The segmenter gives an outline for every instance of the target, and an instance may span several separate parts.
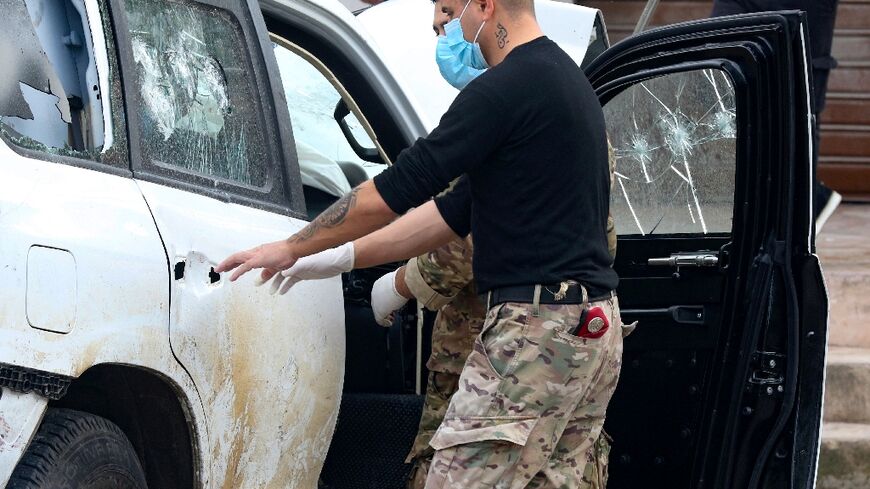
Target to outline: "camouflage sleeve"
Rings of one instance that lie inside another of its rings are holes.
[[[405,274],[405,282],[415,298],[419,301],[428,309],[436,311],[453,300],[456,295],[472,281],[472,244],[470,235],[463,239],[457,239],[440,248],[412,259],[407,264]]]

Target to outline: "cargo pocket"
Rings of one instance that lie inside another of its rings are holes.
[[[598,477],[598,484],[597,489],[605,489],[607,484],[609,473],[609,457],[611,449],[612,439],[602,428],[602,430],[599,437],[595,444],[595,461]]]
[[[445,419],[429,444],[436,450],[426,487],[500,487],[511,479],[515,471],[511,469],[518,461],[537,419],[525,417],[521,418],[511,417],[487,418],[468,417],[464,418]]]

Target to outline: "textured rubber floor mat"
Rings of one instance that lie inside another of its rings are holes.
[[[403,462],[416,434],[423,402],[423,396],[378,394],[344,394],[342,401],[336,429],[321,476],[321,489],[403,489],[411,467]]]

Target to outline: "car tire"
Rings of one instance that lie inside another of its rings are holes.
[[[104,418],[75,410],[50,408],[47,412],[37,433],[16,467],[6,489],[44,489],[65,488],[88,489],[147,489],[145,476],[134,448],[118,426]]]

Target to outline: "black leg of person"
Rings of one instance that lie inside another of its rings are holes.
[[[810,54],[812,60],[813,94],[815,121],[813,134],[814,142],[813,162],[814,172],[817,176],[820,137],[819,117],[824,108],[830,70],[836,67],[836,60],[831,56],[835,20],[838,0],[715,0],[712,15],[717,16],[766,11],[799,9],[807,12],[809,34]],[[814,189],[814,206],[817,234],[842,200],[841,195],[826,186],[816,178]]]

